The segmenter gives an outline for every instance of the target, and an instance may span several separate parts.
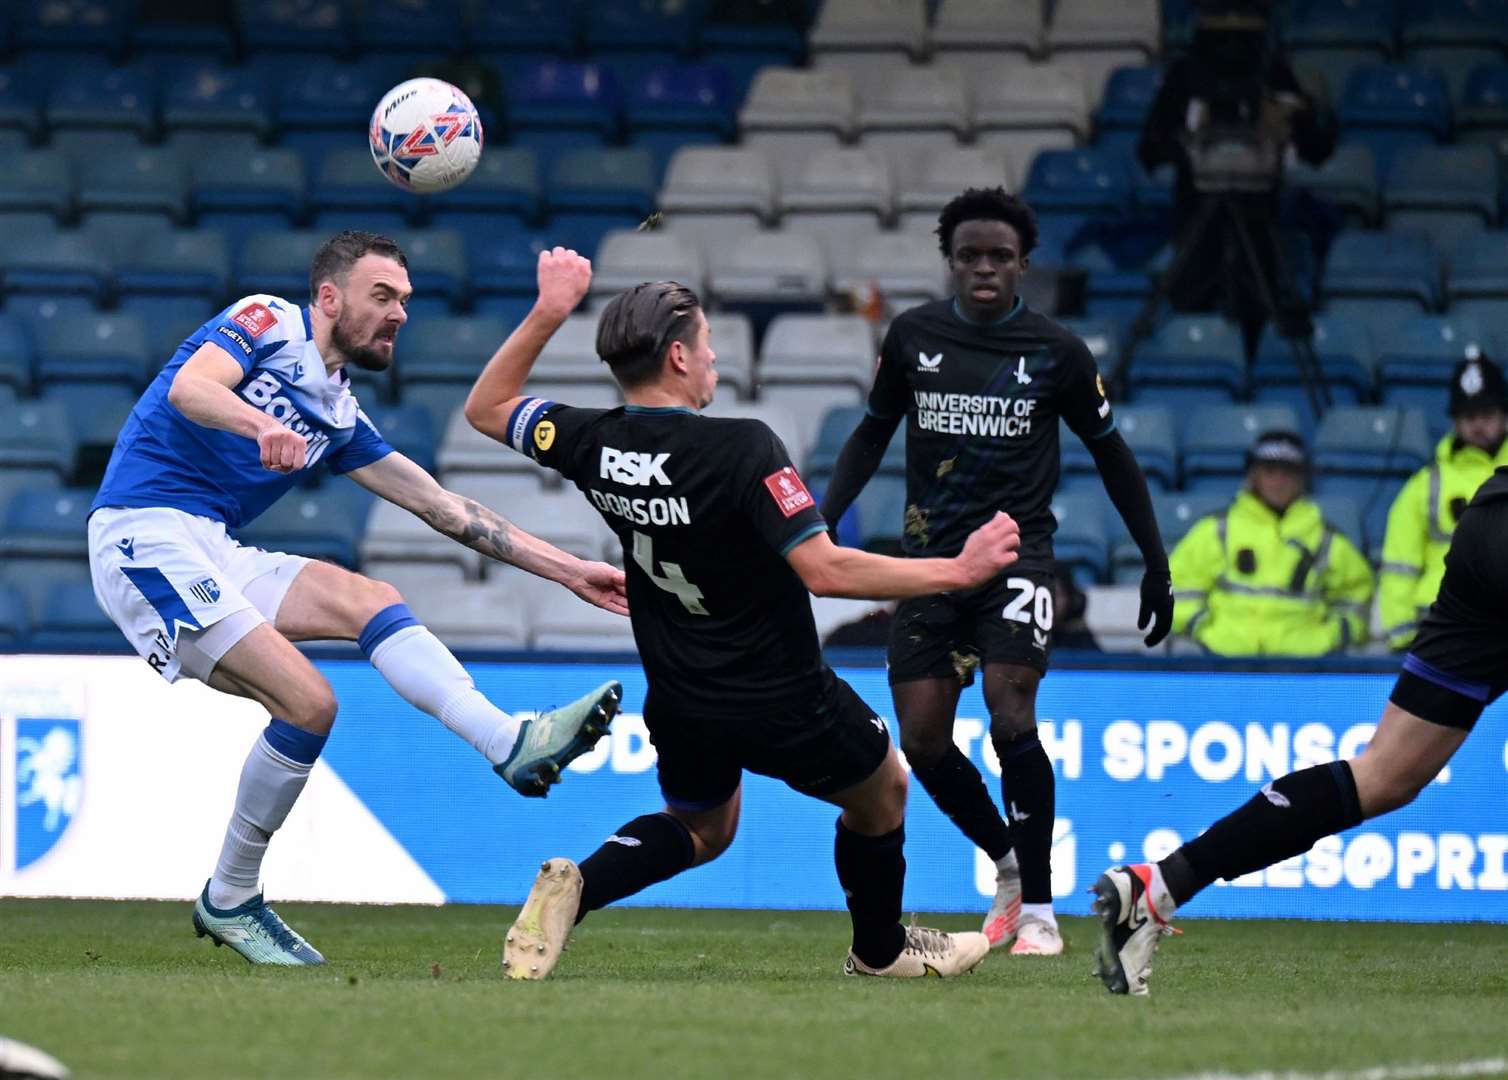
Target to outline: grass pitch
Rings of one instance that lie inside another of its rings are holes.
[[[776,1077],[1167,1077],[1226,1072],[1354,1070],[1468,1062],[1503,1057],[1508,1046],[1508,934],[1503,927],[1184,921],[1185,937],[1165,941],[1155,967],[1151,1000],[1111,998],[1088,973],[1098,924],[1064,919],[1069,954],[1053,960],[992,955],[974,976],[953,981],[844,979],[847,921],[843,914],[622,909],[593,914],[547,983],[511,983],[500,978],[497,948],[514,909],[279,905],[281,913],[332,960],[319,970],[254,970],[232,952],[193,937],[189,903],[13,901],[0,902],[0,1033],[40,1046],[64,1060],[78,1077]],[[951,929],[973,928],[972,918],[921,919]]]

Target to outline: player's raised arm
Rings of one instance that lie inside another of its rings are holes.
[[[786,558],[810,591],[816,595],[863,599],[893,599],[964,589],[981,585],[1017,560],[1020,540],[1017,524],[1009,515],[997,512],[993,518],[972,532],[958,555],[951,558],[894,558],[834,545],[826,532],[817,532],[790,550]]]
[[[624,573],[605,563],[583,561],[520,529],[488,507],[443,488],[429,473],[400,453],[392,452],[372,464],[350,471],[351,478],[381,497],[412,512],[437,531],[493,559],[504,562],[563,585],[588,602],[619,614],[628,614]]]
[[[508,421],[519,401],[525,383],[533,365],[549,340],[586,294],[592,274],[590,261],[573,250],[557,247],[540,253],[537,272],[538,296],[531,311],[489,360],[465,402],[465,416],[475,429],[500,441],[506,441]]]
[[[188,419],[202,426],[225,430],[254,440],[258,443],[263,467],[276,472],[291,473],[304,467],[307,450],[306,438],[245,401],[233,391],[245,377],[245,370],[223,348],[206,342],[185,362],[174,378],[167,395],[168,401]]]

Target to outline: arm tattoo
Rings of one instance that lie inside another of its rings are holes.
[[[510,563],[514,561],[513,525],[495,512],[471,499],[463,496],[456,496],[454,503],[446,502],[425,509],[418,515],[435,530],[493,559]]]

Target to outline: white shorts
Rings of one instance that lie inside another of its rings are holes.
[[[185,675],[204,682],[228,650],[263,622],[272,622],[293,580],[310,559],[244,546],[228,536],[224,523],[170,508],[100,508],[89,519],[90,568],[96,601],[144,659],[170,683]]]

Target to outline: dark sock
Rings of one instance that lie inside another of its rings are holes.
[[[1010,830],[990,796],[979,771],[955,745],[950,744],[948,752],[935,763],[928,766],[912,765],[913,774],[937,805],[975,846],[985,851],[991,860],[998,860],[1010,851],[1012,844]]]
[[[668,814],[662,812],[641,816],[627,823],[579,865],[583,878],[583,890],[577,916],[577,923],[591,912],[676,875],[693,866],[695,850],[691,834],[683,823]]]
[[[1255,797],[1159,863],[1174,902],[1181,905],[1217,879],[1231,880],[1310,850],[1319,839],[1351,828],[1363,820],[1354,779],[1348,761],[1336,761],[1285,775],[1263,787]]]
[[[994,741],[1002,768],[1002,791],[1010,823],[1010,831],[1020,865],[1023,904],[1051,904],[1051,849],[1055,812],[1055,777],[1051,763],[1034,730],[1007,741]]]
[[[835,860],[839,882],[844,891],[853,926],[853,953],[870,968],[881,968],[895,962],[904,947],[905,931],[900,921],[905,870],[903,825],[890,833],[876,837],[865,836],[848,829],[839,818],[835,846]]]

